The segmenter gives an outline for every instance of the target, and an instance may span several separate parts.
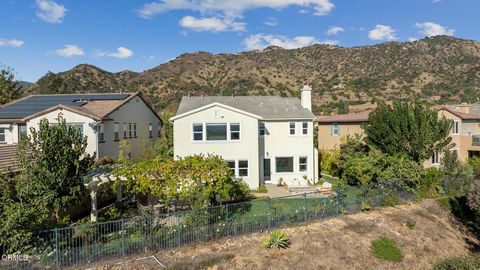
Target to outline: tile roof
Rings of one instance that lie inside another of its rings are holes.
[[[18,149],[17,145],[0,145],[0,173],[13,172],[18,172],[19,170],[18,164],[17,149]]]
[[[464,120],[480,120],[480,114],[471,114],[459,112],[452,109],[446,106],[441,106],[439,110],[444,110],[449,112],[455,115],[461,119]]]
[[[191,111],[208,105],[214,103],[218,103],[232,107],[236,109],[250,113],[266,119],[286,119],[290,118],[313,119],[314,117],[313,113],[309,110],[302,107],[299,98],[291,97],[265,96],[205,96],[203,97],[195,96],[183,97],[176,114],[178,116]]]
[[[366,122],[371,111],[372,110],[367,110],[365,111],[357,112],[355,113],[343,114],[327,116],[317,116],[315,119],[316,122],[322,123],[349,122]]]

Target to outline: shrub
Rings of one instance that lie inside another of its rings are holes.
[[[442,171],[437,169],[438,168],[430,167],[425,170],[418,184],[417,188],[419,192],[418,194],[420,198],[424,198],[425,197],[429,198],[438,196],[442,191],[441,186],[440,188],[439,184],[444,175]]]
[[[381,236],[376,239],[372,241],[371,246],[372,251],[374,256],[378,258],[383,260],[395,262],[399,262],[403,260],[404,255],[403,253],[393,240],[389,239],[388,237],[384,235],[385,236]]]
[[[475,270],[480,269],[480,253],[478,253],[462,258],[450,258],[439,261],[434,264],[433,269],[436,270]]]
[[[474,183],[472,191],[468,194],[467,199],[469,207],[473,210],[480,214],[480,180],[478,180],[474,182]]]
[[[363,211],[367,211],[371,210],[371,206],[372,207],[370,203],[370,202],[364,200],[364,201],[361,202],[361,210]]]
[[[480,179],[480,157],[472,157],[474,158],[469,158],[468,161],[469,166],[472,168],[473,175],[474,175],[476,179]]]
[[[381,201],[381,205],[385,207],[391,207],[397,205],[401,203],[401,201],[397,194],[395,192],[391,191],[387,191],[382,197]]]
[[[257,190],[256,192],[261,193],[266,193],[268,192],[266,186],[264,185],[260,185]]]
[[[338,175],[338,166],[339,152],[338,150],[328,151],[324,150],[320,150],[319,153],[320,159],[320,168],[322,173],[328,174],[336,176]]]
[[[416,222],[414,220],[410,219],[406,221],[405,225],[408,229],[413,230],[415,228],[416,224]]]
[[[421,166],[416,162],[405,157],[401,156],[390,156],[386,158],[386,165],[384,169],[379,173],[378,178],[378,182],[387,182],[394,181],[401,185],[406,185],[413,188],[417,186],[420,181],[423,171]]]
[[[284,249],[290,246],[290,242],[289,238],[285,235],[285,233],[279,230],[274,230],[269,236],[269,237],[262,242],[262,246],[265,248],[269,248],[273,247],[281,249]]]

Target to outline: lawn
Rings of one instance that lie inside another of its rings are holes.
[[[346,192],[346,196],[345,203],[348,204],[353,204],[358,201],[359,201],[358,198],[361,197],[362,193],[361,189],[357,186],[345,185]],[[341,184],[343,181],[339,178],[328,175],[323,174],[320,183],[321,183],[325,181],[328,182],[332,184],[334,189],[338,188],[339,184]]]

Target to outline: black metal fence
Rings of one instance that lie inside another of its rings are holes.
[[[321,196],[317,193],[308,193],[277,198],[260,200],[217,206],[200,210],[192,210],[166,214],[147,214],[133,218],[71,227],[54,229],[47,231],[26,261],[11,257],[8,261],[2,258],[0,269],[42,269],[83,267],[106,260],[114,260],[137,254],[174,248],[191,243],[208,241],[220,238],[262,231],[289,225],[305,223],[311,220],[316,220],[361,211],[365,204],[375,207],[381,206],[383,200],[393,192],[398,197],[404,200],[413,198],[412,193],[389,189],[387,193],[378,189],[374,193],[371,189],[361,195],[353,202],[349,203],[342,199],[342,192],[336,192],[330,196]]]

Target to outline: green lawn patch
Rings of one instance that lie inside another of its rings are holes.
[[[386,236],[384,235],[385,236],[381,236],[376,239],[372,241],[371,248],[374,256],[378,258],[383,260],[395,262],[399,262],[403,260],[404,255],[400,248],[397,246],[395,242]]]

